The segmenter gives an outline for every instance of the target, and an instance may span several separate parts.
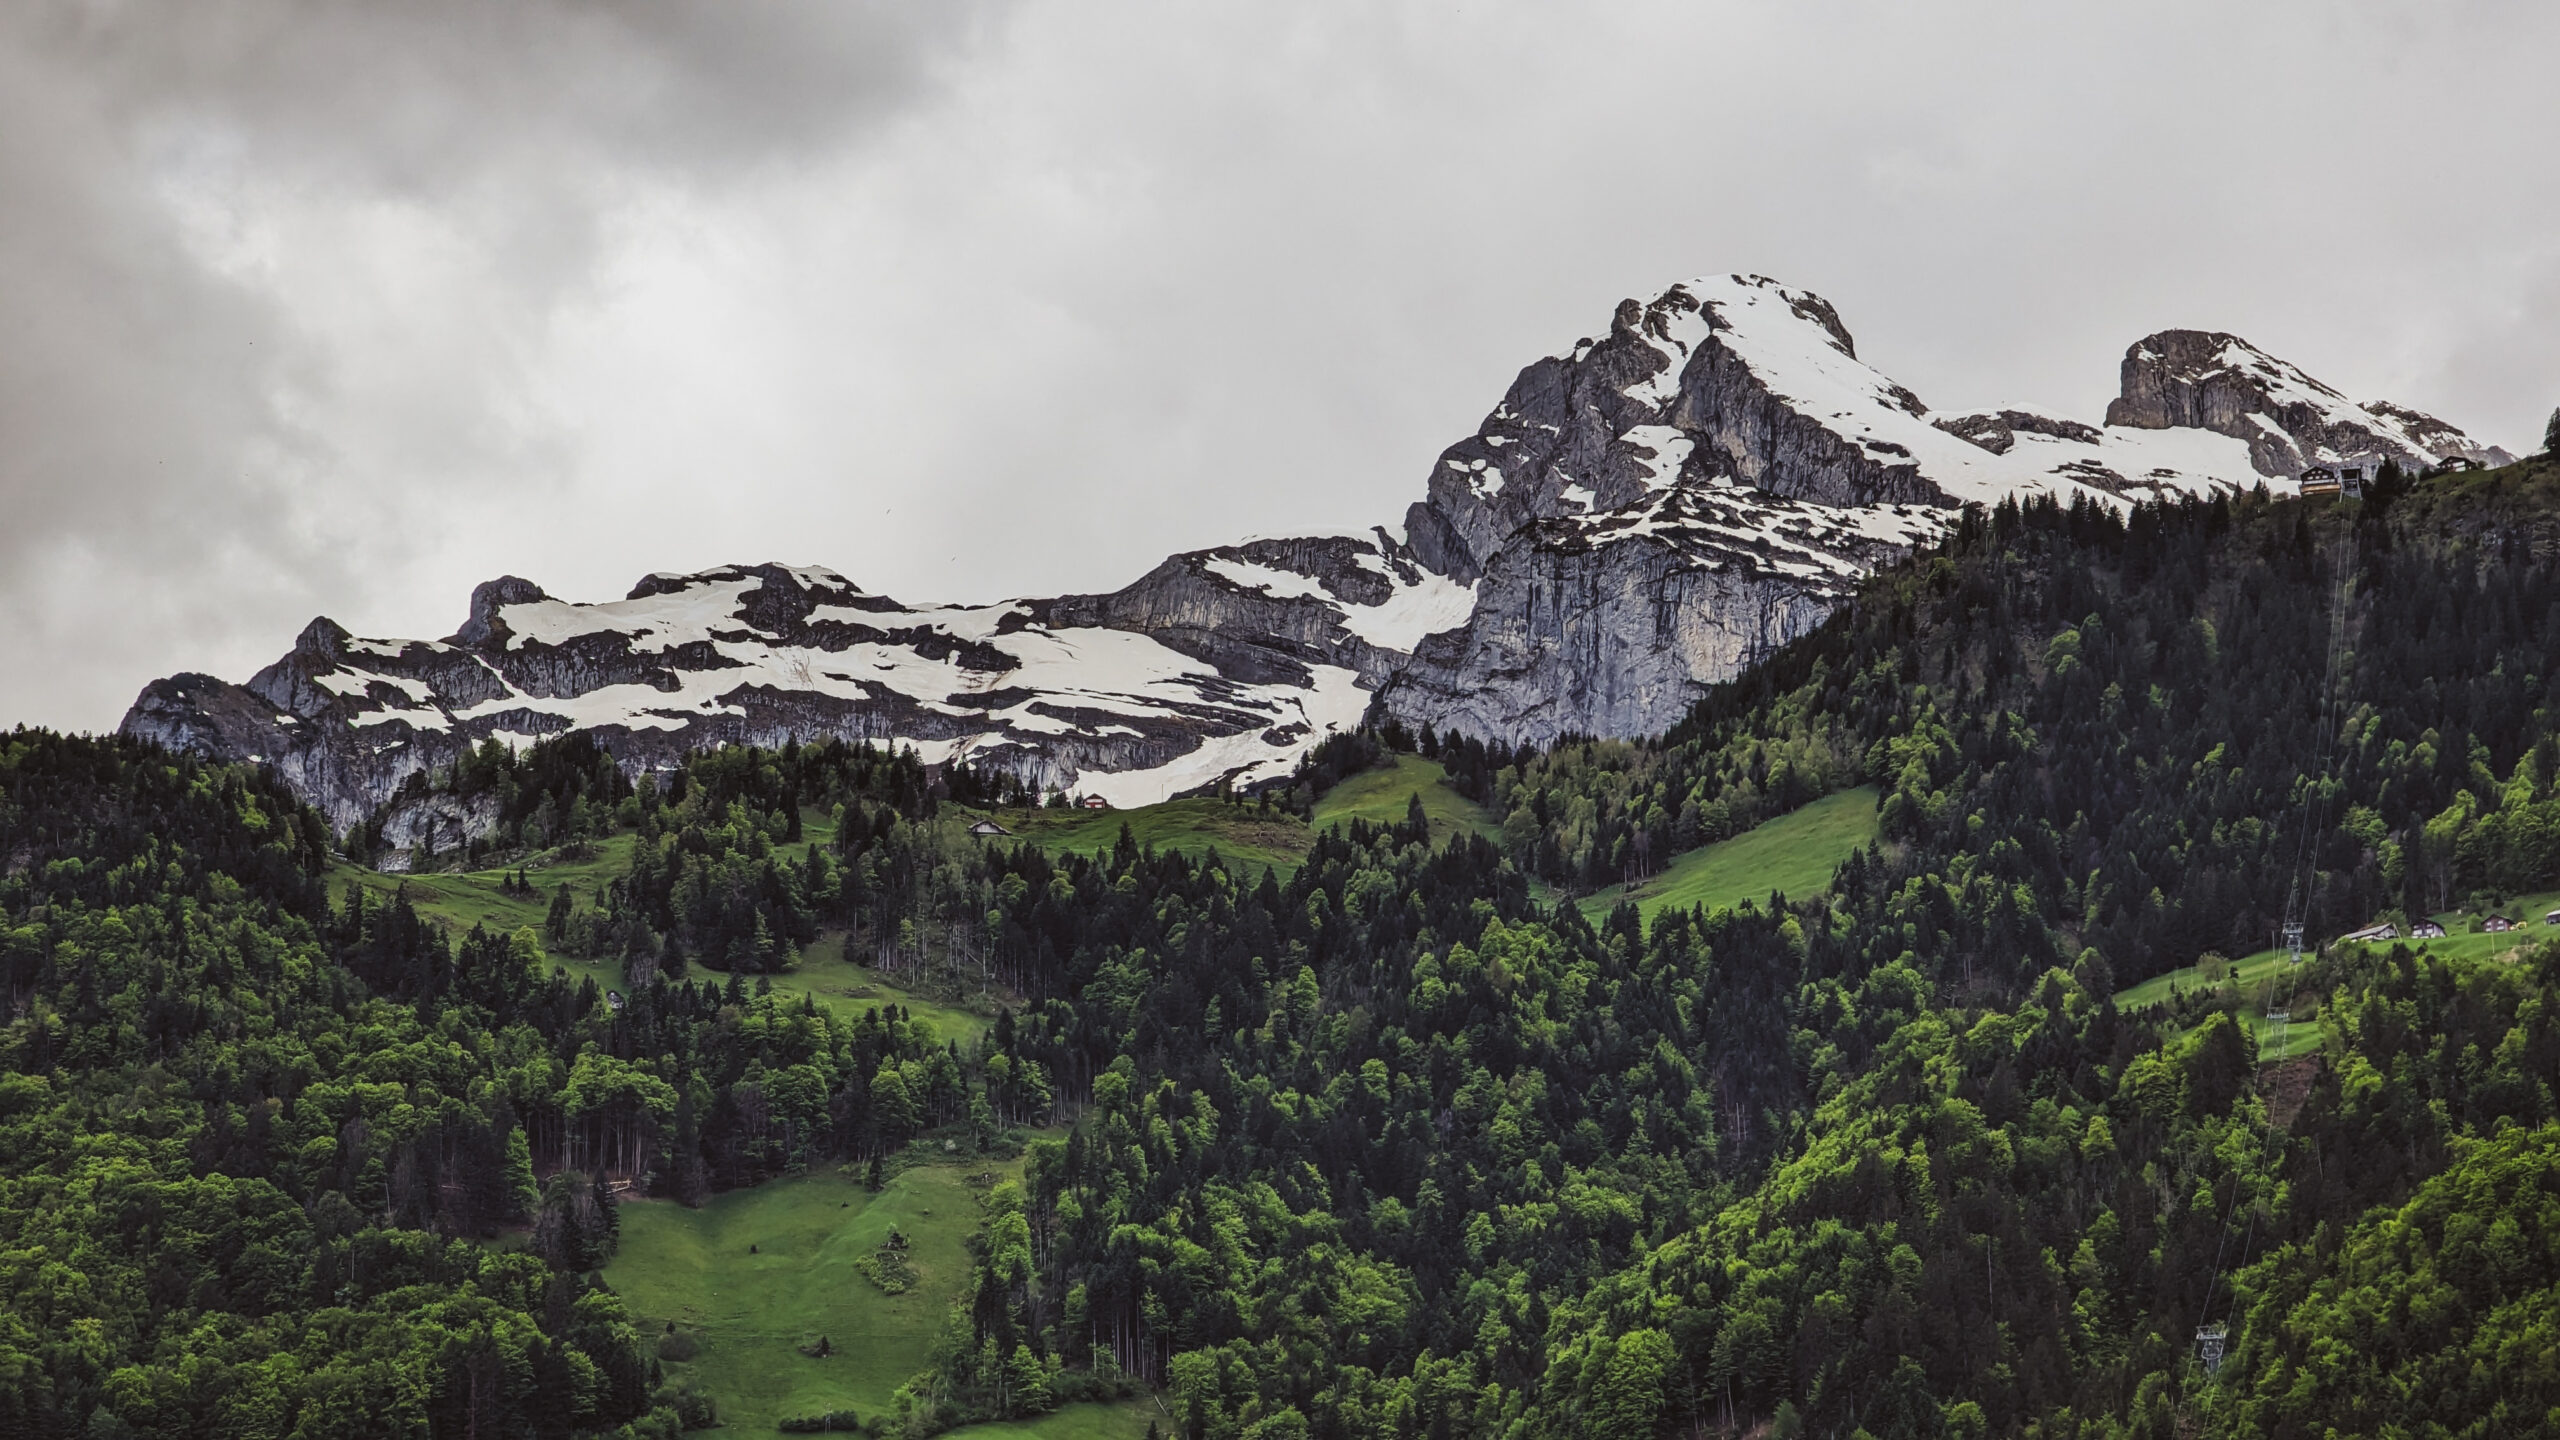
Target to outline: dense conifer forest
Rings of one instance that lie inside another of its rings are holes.
[[[671,1435],[709,1421],[717,1400],[675,1384],[599,1269],[627,1193],[683,1204],[822,1167],[867,1171],[937,1139],[1020,1149],[1022,1180],[991,1187],[967,1289],[928,1367],[868,1426],[909,1437],[1143,1387],[1184,1437],[1994,1436],[2518,1434],[2560,1422],[2560,946],[2483,960],[2330,939],[2371,921],[2490,910],[2560,881],[2560,469],[2541,463],[2383,486],[2365,500],[1980,510],[1653,743],[1569,742],[1534,753],[1390,726],[1326,746],[1284,804],[1412,748],[1441,761],[1495,823],[1436,843],[1424,817],[1326,830],[1291,873],[1121,845],[1090,857],[963,835],[943,809],[1026,798],[985,777],[842,744],[718,752],[636,779],[580,738],[485,754],[420,786],[499,798],[484,854],[552,898],[544,926],[454,935],[331,875],[334,851],[372,857],[381,828],[337,837],[268,778],[115,741],[15,732],[0,757],[0,1431],[48,1436]],[[1878,786],[1880,834],[1818,894],[1590,922],[1570,901],[1831,792]],[[881,970],[983,994],[999,1012],[982,1039],[937,1042],[889,1005],[848,1018],[771,983],[834,937]],[[2119,1006],[2138,980],[2275,945],[2294,917],[2311,952],[2278,985]],[[630,862],[588,893],[546,885],[535,856],[610,840]],[[2319,1031],[2312,1054],[2261,1064],[2256,1036],[2270,1006]],[[553,962],[619,966],[613,994]],[[2203,1326],[2226,1331],[2218,1369],[2198,1359]]]

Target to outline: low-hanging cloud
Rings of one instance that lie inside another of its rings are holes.
[[[473,581],[513,570],[575,599],[617,594],[644,571],[776,558],[824,563],[907,598],[977,598],[1118,585],[1175,547],[1394,519],[1440,446],[1472,426],[1521,364],[1603,326],[1614,301],[1701,271],[1756,269],[1830,295],[1872,359],[1938,406],[2040,401],[2096,416],[2129,340],[2171,324],[2235,329],[2359,396],[2402,399],[2519,449],[2560,394],[2560,205],[2543,151],[2560,113],[2542,73],[2560,18],[2526,4],[2000,5],[1404,5],[576,3],[60,2],[0,11],[0,720],[108,727],[144,680],[184,667],[244,678],[318,611],[366,633],[445,634]]]

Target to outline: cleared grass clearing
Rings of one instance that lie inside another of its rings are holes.
[[[1730,909],[1745,900],[1763,904],[1774,890],[1796,900],[1824,892],[1840,863],[1878,834],[1877,788],[1869,786],[1833,793],[1770,820],[1741,835],[1679,855],[1657,875],[1634,886],[1612,886],[1579,901],[1583,913],[1596,922],[1623,900],[1633,900],[1648,923],[1663,908]]]
[[[1266,865],[1290,873],[1301,864],[1313,838],[1308,826],[1294,816],[1211,798],[1192,798],[1121,810],[1026,810],[993,812],[993,817],[1020,838],[1055,853],[1089,856],[1111,850],[1125,824],[1140,847],[1198,857],[1213,849],[1238,869],[1256,874]]]
[[[592,854],[574,861],[528,864],[527,877],[536,890],[532,895],[511,894],[503,886],[516,867],[406,875],[383,874],[342,862],[334,864],[328,882],[342,904],[346,886],[361,886],[378,902],[404,891],[420,915],[460,936],[477,924],[495,933],[542,929],[556,888],[569,884],[581,910],[592,907],[598,888],[629,871],[636,837],[624,833],[595,842]],[[791,970],[766,977],[778,995],[808,994],[846,1019],[892,1002],[932,1025],[938,1037],[969,1043],[988,1027],[992,1019],[962,1007],[918,996],[876,971],[846,959],[844,934],[829,931],[805,949]],[[554,955],[548,963],[607,990],[621,987],[625,981],[619,961]],[[804,838],[790,847],[833,844],[834,825],[826,816],[804,811]],[[697,969],[689,978],[725,980],[725,973]]]
[[[630,868],[635,836],[621,833],[593,843],[592,852],[582,859],[527,866],[527,875],[536,893],[521,896],[504,891],[502,882],[516,867],[465,872],[385,874],[341,861],[333,864],[329,878],[332,891],[342,897],[346,885],[360,885],[374,898],[385,901],[402,890],[421,915],[464,933],[476,924],[502,934],[529,925],[539,930],[547,915],[554,890],[567,883],[583,908],[591,906],[598,887],[625,874]]]
[[[2300,994],[2288,980],[2286,956],[2272,948],[2230,960],[2228,976],[2219,986],[2242,1001],[2238,1015],[2251,1029],[2268,1064],[2318,1050],[2317,997]],[[2444,912],[2430,917],[2449,931],[2443,938],[2361,942],[2366,949],[2383,952],[2402,944],[2421,954],[2470,963],[2509,961],[2560,936],[2560,929],[2543,924],[2542,916],[2560,904],[2560,890],[2519,897],[2496,912],[2523,921],[2522,928],[2504,933],[2470,933],[2471,912]],[[2168,1002],[2173,996],[2215,988],[2201,963],[2166,972],[2117,993],[2118,1008],[2135,1009]],[[2265,1017],[2269,1008],[2286,1008],[2290,1018],[2277,1045],[2275,1024]]]
[[[1451,788],[1445,769],[1439,762],[1408,754],[1397,754],[1391,766],[1350,776],[1320,798],[1314,806],[1312,828],[1319,831],[1361,820],[1380,825],[1401,824],[1406,818],[1410,798],[1420,796],[1435,846],[1459,835],[1499,836],[1499,822],[1488,810]]]
[[[2230,978],[2221,983],[2243,1002],[2234,1017],[2248,1029],[2259,1047],[2262,1063],[2272,1063],[2310,1053],[2319,1048],[2320,1034],[2315,1005],[2307,999],[2296,1000],[2284,956],[2271,948],[2230,962]],[[2143,1007],[2171,1000],[2173,989],[2182,993],[2209,988],[2201,966],[2190,966],[2155,977],[2116,995],[2120,1010]],[[2287,1008],[2294,1017],[2280,1028],[2265,1013],[2272,1008]]]
[[[987,1170],[1015,1176],[1019,1163],[977,1161],[909,1168],[875,1195],[835,1172],[788,1179],[715,1197],[698,1211],[660,1200],[622,1206],[620,1247],[604,1278],[625,1300],[646,1335],[663,1339],[670,1320],[698,1347],[693,1359],[665,1364],[670,1378],[690,1381],[716,1398],[726,1429],[768,1435],[782,1418],[850,1407],[867,1418],[886,1409],[893,1390],[925,1367],[932,1344],[970,1275],[966,1240],[980,1224],[980,1206],[964,1175]],[[917,1282],[905,1294],[889,1295],[861,1275],[855,1263],[886,1241],[893,1229],[906,1236]],[[822,1360],[800,1352],[824,1335],[834,1352]]]
[[[1403,822],[1410,797],[1420,795],[1436,843],[1460,834],[1498,835],[1498,822],[1484,809],[1451,788],[1444,768],[1438,762],[1407,754],[1394,756],[1394,764],[1350,777],[1317,799],[1311,821],[1212,798],[1191,798],[1123,810],[1095,811],[1008,810],[987,813],[1019,838],[1056,853],[1095,855],[1114,847],[1124,824],[1139,846],[1197,857],[1213,849],[1241,871],[1253,875],[1266,865],[1287,875],[1302,864],[1316,833],[1360,819],[1383,825]]]
[[[991,1025],[991,1017],[956,1005],[917,996],[875,970],[844,958],[846,935],[831,930],[803,950],[791,970],[769,976],[775,993],[785,995],[809,994],[844,1018],[853,1018],[866,1009],[894,1003],[904,1008],[911,1019],[929,1022],[939,1039],[957,1039],[966,1045]]]

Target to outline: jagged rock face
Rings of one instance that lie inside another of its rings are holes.
[[[911,745],[929,762],[968,757],[1037,784],[1141,804],[1215,782],[1276,779],[1320,739],[1380,704],[1406,720],[1515,742],[1659,733],[1706,688],[1824,618],[1872,568],[1941,534],[1961,505],[2036,494],[2102,503],[2290,484],[2307,462],[2379,450],[2411,463],[2508,457],[2429,417],[2388,404],[2359,405],[2229,336],[2169,330],[2133,346],[2104,427],[2026,406],[1940,413],[1857,358],[1854,340],[1828,301],[1757,276],[1690,281],[1617,307],[1606,335],[1526,367],[1476,432],[1440,454],[1404,531],[1267,540],[1176,555],[1120,591],[981,606],[909,607],[820,569],[770,565],[648,577],[617,603],[570,605],[513,576],[477,587],[462,627],[447,641],[367,641],[316,619],[286,656],[241,686],[189,673],[147,687],[124,727],[184,750],[266,763],[343,827],[374,813],[409,775],[493,738],[513,742],[584,728],[637,772],[703,746],[839,736]],[[387,820],[417,841],[484,832],[494,817],[414,803]]]
[[[1547,739],[1568,732],[1621,737],[1659,732],[1713,683],[1822,622],[1867,571],[1936,529],[1939,512],[1916,506],[1843,509],[1767,496],[1728,480],[1666,490],[1647,502],[1587,520],[1551,519],[1530,522],[1488,560],[1468,625],[1427,639],[1382,694],[1384,703],[1407,723],[1514,741]]]
[[[1855,361],[1854,343],[1828,302],[1754,276],[1676,285],[1648,304],[1621,301],[1607,337],[1527,367],[1476,434],[1444,451],[1406,523],[1416,553],[1444,573],[1471,579],[1521,526],[1535,520],[1604,513],[1637,503],[1665,488],[1733,478],[1772,495],[1841,506],[1885,503],[1947,505],[1974,486],[1952,492],[1922,471],[1925,458],[1939,459],[1941,470],[1963,470],[1968,447],[1926,425],[1924,406],[1907,390]]]
[[[2016,447],[2019,435],[2042,436],[2088,445],[2104,444],[2104,432],[2098,427],[2036,411],[2016,408],[2004,408],[1931,416],[1931,424],[1993,453],[2005,456]]]
[[[466,800],[447,794],[415,795],[394,799],[384,813],[379,842],[383,858],[380,869],[395,873],[409,870],[413,853],[438,854],[461,848],[464,841],[488,835],[497,827],[501,807],[496,794],[482,794]]]
[[[1380,530],[1368,537],[1334,536],[1263,540],[1172,556],[1140,580],[1117,592],[1030,603],[1034,613],[1053,625],[1101,627],[1139,632],[1174,650],[1211,664],[1230,677],[1255,683],[1302,683],[1308,665],[1328,664],[1353,670],[1371,689],[1400,667],[1422,636],[1463,622],[1472,607],[1472,587],[1423,567],[1412,549]]]
[[[2368,456],[2387,458],[2411,469],[2424,469],[2452,458],[2499,466],[2515,458],[2499,447],[2482,445],[2440,419],[2384,401],[2357,405],[2335,389],[2234,336],[2217,332],[2170,330],[2149,336],[2129,348],[2122,363],[2120,397],[2109,405],[2107,424],[2146,429],[2195,428],[2244,440],[2258,474],[2294,478],[2310,465]]]

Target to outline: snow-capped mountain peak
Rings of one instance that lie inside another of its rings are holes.
[[[1401,529],[1253,541],[1173,556],[1120,591],[974,606],[908,606],[821,567],[769,564],[644,577],[622,600],[572,603],[514,576],[476,587],[463,625],[446,640],[367,640],[315,619],[286,656],[242,685],[186,674],[147,687],[124,727],[185,748],[268,763],[344,826],[372,812],[411,774],[480,743],[588,730],[636,770],[700,745],[844,736],[1007,768],[1033,784],[1137,804],[1214,783],[1281,777],[1323,736],[1381,704],[1406,720],[1516,741],[1660,732],[1707,686],[1827,616],[1874,566],[1939,536],[1964,504],[2036,495],[2108,505],[2267,486],[2290,491],[2306,466],[2387,457],[2409,468],[2510,458],[2434,418],[2385,401],[2359,404],[2295,367],[2223,332],[2164,330],[2132,345],[2103,425],[2025,405],[1939,412],[1863,360],[1837,310],[1822,297],[1755,274],[1697,278],[1616,306],[1605,334],[1528,365],[1474,433],[1441,452]]]

